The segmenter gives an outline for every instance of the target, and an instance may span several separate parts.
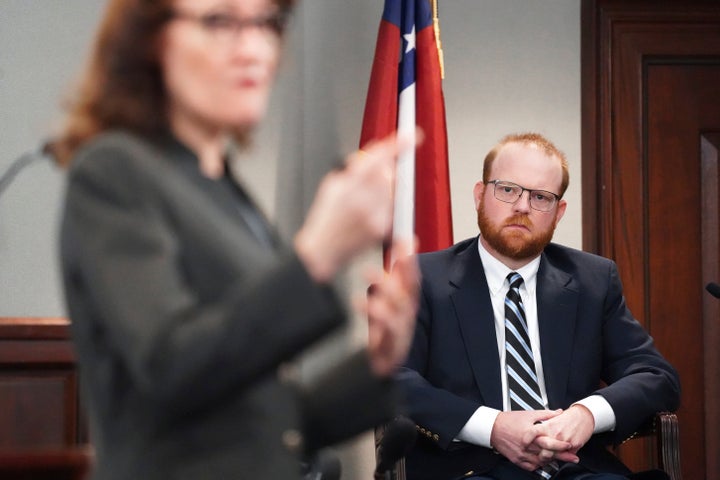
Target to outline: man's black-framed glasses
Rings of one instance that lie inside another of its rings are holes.
[[[551,211],[556,204],[560,197],[556,194],[548,191],[542,190],[529,189],[511,182],[500,180],[491,180],[486,183],[494,185],[494,195],[496,199],[504,202],[513,204],[519,200],[524,191],[528,191],[530,207],[536,210],[544,212]]]

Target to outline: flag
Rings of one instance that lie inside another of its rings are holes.
[[[447,137],[439,58],[429,0],[385,0],[383,15],[380,25],[365,109],[360,143],[361,149],[369,140],[382,138],[395,131],[414,133],[417,124],[424,132],[424,141],[419,148],[398,158],[393,238],[409,238],[413,233],[419,238],[419,252],[436,250],[450,246],[453,240],[448,165]]]

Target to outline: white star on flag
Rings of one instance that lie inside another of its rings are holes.
[[[416,40],[415,27],[414,24],[412,30],[410,33],[406,34],[403,35],[404,40],[407,42],[407,46],[405,50],[406,54],[416,48]]]

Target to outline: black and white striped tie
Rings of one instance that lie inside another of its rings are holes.
[[[520,286],[523,282],[522,276],[516,272],[511,272],[507,277],[510,287],[505,299],[505,339],[507,379],[511,410],[539,410],[545,408],[542,398],[536,372],[533,354],[529,336],[526,316],[519,290]],[[558,465],[555,461],[534,471],[547,480],[558,470]]]

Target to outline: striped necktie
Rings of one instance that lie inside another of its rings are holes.
[[[505,332],[506,366],[508,390],[510,395],[510,404],[511,410],[539,410],[545,408],[542,398],[535,368],[534,358],[529,337],[526,315],[519,290],[520,286],[523,282],[522,276],[516,272],[511,272],[507,277],[510,287],[505,299]],[[558,469],[558,465],[555,461],[534,471],[542,477],[548,480]]]

